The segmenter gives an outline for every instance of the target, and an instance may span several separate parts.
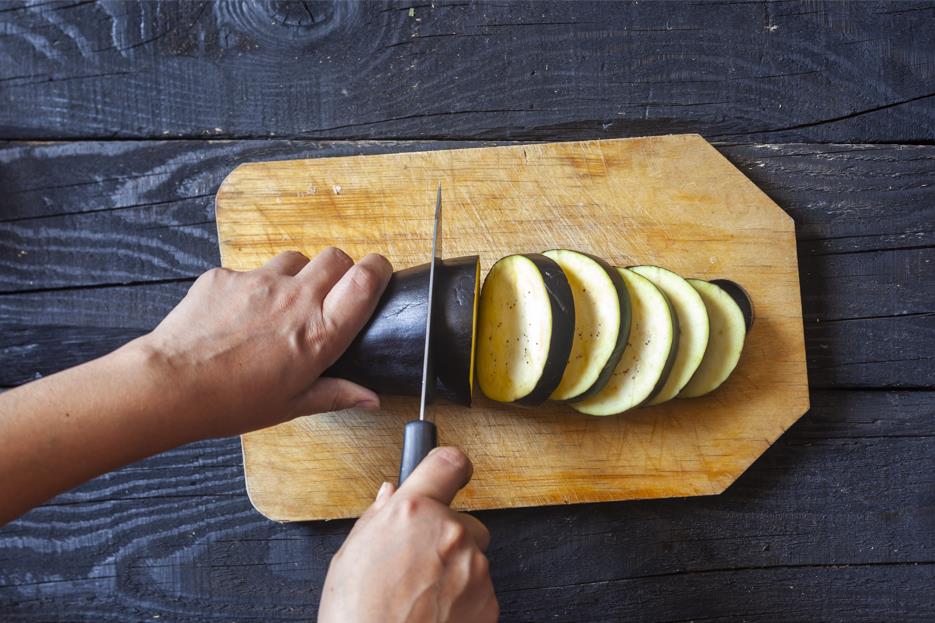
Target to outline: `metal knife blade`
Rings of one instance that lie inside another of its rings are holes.
[[[441,183],[437,190],[431,259],[428,284],[424,352],[419,419],[410,421],[405,425],[398,483],[400,487],[431,450],[437,446],[437,429],[430,416],[435,414],[428,411],[434,400],[436,378],[434,366],[434,352],[432,347],[433,323],[437,285],[442,258],[442,208]]]
[[[423,368],[419,418],[422,421],[430,419],[427,409],[434,401],[435,383],[436,379],[434,371],[434,354],[431,347],[432,339],[432,323],[434,314],[436,285],[438,280],[437,275],[442,257],[442,191],[440,182],[437,189],[437,194],[435,211],[431,260],[429,276]]]

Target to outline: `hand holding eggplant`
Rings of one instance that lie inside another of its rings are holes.
[[[381,255],[369,254],[356,264],[341,250],[329,247],[310,260],[298,252],[281,253],[260,268],[246,273],[216,268],[200,276],[182,301],[142,343],[162,370],[168,390],[188,396],[185,426],[197,438],[233,435],[277,424],[297,416],[352,407],[379,408],[379,399],[375,393],[347,380],[317,377],[341,355],[372,313],[393,271],[389,262]]]

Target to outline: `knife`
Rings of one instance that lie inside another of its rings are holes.
[[[428,407],[433,405],[436,379],[434,368],[434,353],[432,347],[432,324],[434,315],[436,286],[439,279],[438,274],[441,266],[442,246],[442,204],[441,183],[437,189],[431,260],[429,273],[423,367],[420,400],[419,419],[410,421],[405,425],[398,483],[401,486],[422,460],[437,445],[437,430],[433,420],[434,413],[429,413]]]

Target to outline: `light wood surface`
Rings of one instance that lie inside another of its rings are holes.
[[[282,250],[297,249],[311,255],[327,245],[338,245],[357,258],[370,251],[381,251],[399,268],[425,262],[429,252],[435,186],[441,181],[445,193],[444,248],[446,257],[478,253],[483,273],[504,254],[567,247],[593,252],[618,265],[657,263],[689,277],[734,279],[749,290],[758,316],[739,365],[727,383],[711,395],[602,418],[581,415],[557,403],[532,410],[496,404],[477,396],[472,409],[440,404],[437,414],[441,443],[462,446],[475,463],[475,477],[454,502],[461,509],[476,509],[712,494],[721,492],[809,407],[793,220],[698,135],[671,136],[242,164],[221,184],[216,204],[222,264],[233,269],[252,269]],[[386,397],[382,414],[348,411],[307,417],[242,437],[249,498],[263,515],[283,521],[352,517],[365,510],[382,480],[395,480],[403,423],[418,413],[415,399]]]

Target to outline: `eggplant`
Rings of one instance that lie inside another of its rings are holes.
[[[692,398],[704,395],[716,389],[727,379],[735,368],[740,358],[746,334],[746,319],[740,307],[731,295],[721,287],[713,283],[696,279],[687,279],[688,283],[699,293],[706,307],[710,326],[709,340],[702,362],[690,380],[679,394],[679,397]]]
[[[602,390],[584,400],[572,402],[572,408],[585,414],[601,416],[619,414],[644,403],[660,391],[674,362],[678,347],[679,334],[677,317],[665,294],[648,279],[636,272],[623,268],[617,268],[619,273],[626,285],[631,306],[631,327],[625,349],[609,381]]]
[[[532,253],[506,256],[494,264],[485,279],[480,296],[477,343],[477,378],[481,391],[492,400],[536,406],[545,401],[560,383],[571,351],[575,329],[575,310],[572,292],[564,272],[555,261],[543,255]]]
[[[395,272],[369,321],[337,361],[323,375],[347,379],[369,388],[379,394],[413,396],[420,395],[424,352],[428,285],[430,263]],[[436,395],[457,404],[470,406],[473,390],[474,358],[474,339],[476,327],[480,264],[478,255],[442,260],[438,274],[432,344],[436,377]]]
[[[674,362],[659,392],[647,402],[647,405],[656,405],[675,398],[692,377],[702,362],[709,339],[709,322],[706,307],[700,295],[685,279],[673,272],[657,266],[646,265],[631,267],[631,270],[647,278],[665,294],[675,311],[679,328],[678,347]]]
[[[565,273],[573,294],[576,326],[571,352],[560,383],[551,395],[550,399],[571,402],[585,399],[600,392],[610,379],[625,348],[630,328],[630,302],[625,283],[618,272],[601,259],[584,253],[565,249],[554,249],[543,254],[556,261]]]
[[[751,330],[753,326],[755,317],[754,309],[752,300],[747,291],[737,283],[731,280],[725,279],[716,279],[709,282],[722,288],[738,305],[743,313],[747,332]]]

